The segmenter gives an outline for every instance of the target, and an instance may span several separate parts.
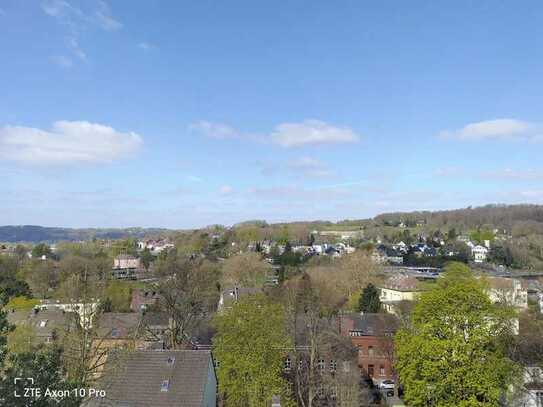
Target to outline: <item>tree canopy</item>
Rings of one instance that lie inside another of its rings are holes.
[[[270,401],[273,395],[280,395],[282,405],[289,405],[290,395],[287,383],[282,377],[282,371],[284,359],[291,345],[286,331],[285,314],[283,307],[279,304],[269,302],[264,295],[257,295],[245,299],[223,313],[217,315],[214,321],[217,329],[217,334],[213,341],[214,354],[219,363],[218,374],[219,390],[225,399],[228,406],[246,406],[253,407],[267,405]]]
[[[485,291],[483,283],[475,278],[464,265],[452,264],[441,280],[435,288],[422,294],[413,312],[411,325],[399,331],[396,337],[397,369],[401,381],[405,387],[405,400],[411,406],[458,406],[462,407],[497,406],[517,374],[516,366],[506,355],[506,344],[511,336],[513,312],[503,306],[492,303]]]

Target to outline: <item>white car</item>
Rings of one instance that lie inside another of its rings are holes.
[[[395,386],[395,382],[392,380],[385,380],[381,382],[380,381],[379,387],[380,389],[385,390],[394,390]]]

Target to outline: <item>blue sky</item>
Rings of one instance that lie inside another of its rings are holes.
[[[410,2],[316,1],[261,2],[56,0],[27,2],[0,0],[0,197],[0,224],[36,224],[50,226],[91,227],[152,226],[186,228],[258,218],[273,221],[361,218],[388,211],[455,208],[490,203],[543,202],[543,100],[543,3],[503,1]]]

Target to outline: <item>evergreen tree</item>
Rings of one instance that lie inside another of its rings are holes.
[[[377,289],[374,285],[370,283],[365,287],[360,296],[359,301],[358,307],[358,311],[366,313],[375,313],[379,312],[381,305],[379,297],[379,293]]]

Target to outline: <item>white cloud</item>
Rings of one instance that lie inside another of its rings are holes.
[[[141,147],[143,143],[141,136],[132,132],[122,133],[108,126],[82,121],[56,121],[50,131],[35,128],[19,126],[6,126],[0,129],[0,159],[29,164],[57,164],[62,165],[84,163],[109,162],[135,154]]]
[[[71,58],[65,56],[59,55],[61,56],[55,56],[51,57],[51,61],[57,65],[63,68],[70,68],[73,66],[73,62]]]
[[[354,143],[361,139],[351,128],[334,126],[318,120],[306,120],[299,123],[282,123],[276,126],[273,131],[266,135],[262,135],[243,133],[228,125],[220,123],[214,123],[206,121],[202,121],[194,123],[189,126],[190,130],[198,132],[207,137],[223,139],[244,139],[262,142],[268,142],[279,145],[283,147],[299,147],[307,145]]]
[[[220,187],[219,192],[224,195],[227,195],[232,193],[234,188],[229,185],[224,185]]]
[[[327,144],[352,143],[359,141],[359,136],[351,129],[347,127],[338,127],[330,125],[322,121],[316,120],[306,120],[300,123],[285,123],[279,124],[271,134],[271,138],[273,142],[284,147],[297,147],[307,145]]]
[[[455,139],[465,141],[496,140],[525,140],[538,141],[542,136],[537,133],[537,125],[524,121],[513,119],[504,118],[502,119],[489,120],[468,124],[461,129],[453,130],[446,130],[439,133],[439,137],[449,139]]]

